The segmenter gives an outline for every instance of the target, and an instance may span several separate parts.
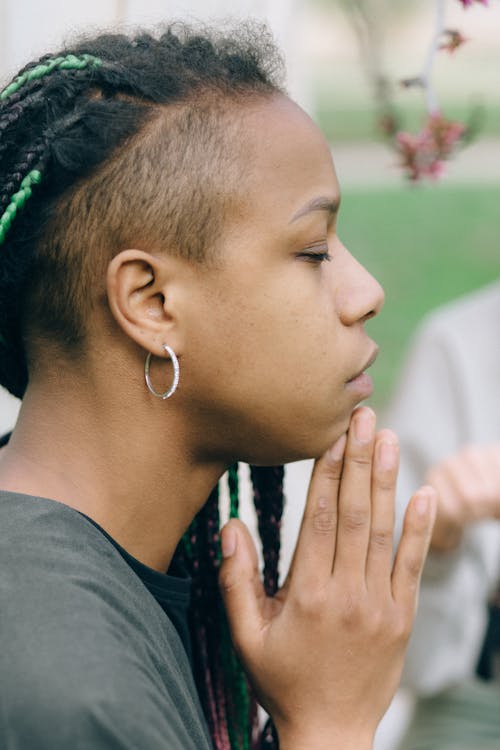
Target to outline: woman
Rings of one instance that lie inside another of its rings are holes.
[[[339,190],[328,146],[315,125],[285,94],[279,81],[279,61],[265,33],[244,28],[227,38],[173,26],[159,37],[104,35],[31,64],[0,94],[1,219],[2,383],[23,400],[20,417],[0,463],[2,543],[2,683],[11,687],[1,698],[3,743],[16,748],[207,748],[210,743],[188,661],[191,645],[201,699],[214,747],[247,747],[255,741],[255,711],[245,682],[222,682],[219,674],[238,676],[238,662],[212,638],[218,606],[210,584],[196,588],[191,617],[195,638],[188,639],[186,610],[189,585],[174,565],[187,557],[196,576],[218,568],[213,502],[205,503],[221,475],[238,460],[266,467],[317,456],[294,563],[286,584],[274,597],[266,597],[258,575],[255,548],[241,523],[232,519],[222,533],[221,587],[234,643],[257,697],[273,718],[281,748],[368,748],[398,682],[433,517],[433,495],[424,489],[412,500],[394,568],[391,553],[397,444],[389,430],[375,435],[375,416],[368,408],[354,409],[372,390],[365,371],[377,353],[363,326],[382,307],[383,295],[378,283],[353,259],[336,235]],[[195,531],[179,542],[196,516]],[[280,525],[275,513],[263,527]],[[277,741],[266,731],[263,743]]]

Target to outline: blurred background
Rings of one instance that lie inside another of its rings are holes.
[[[499,277],[500,135],[500,0],[490,0],[488,8],[477,2],[465,10],[457,0],[448,0],[446,28],[459,28],[468,41],[455,53],[440,52],[433,74],[443,115],[470,123],[477,131],[475,141],[447,164],[447,174],[436,183],[409,184],[398,165],[399,158],[378,129],[379,101],[373,91],[379,75],[385,76],[385,90],[402,129],[417,132],[426,118],[422,92],[418,87],[404,88],[397,81],[420,74],[433,31],[435,7],[434,0],[209,0],[72,0],[0,0],[0,83],[6,85],[23,64],[87,30],[152,25],[175,18],[206,19],[254,17],[268,21],[286,57],[290,93],[322,127],[331,145],[343,194],[338,233],[352,253],[374,273],[386,290],[386,305],[381,315],[371,323],[371,334],[381,346],[381,355],[373,368],[376,390],[372,403],[382,411],[398,374],[409,337],[424,314],[435,306]],[[383,723],[377,739],[377,750],[392,750],[406,709],[404,696],[399,696],[395,709]],[[17,416],[18,403],[0,390],[0,433],[12,427]],[[368,25],[360,23],[359,8],[367,10]]]

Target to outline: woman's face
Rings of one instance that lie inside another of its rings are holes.
[[[221,268],[200,272],[196,301],[188,318],[187,343],[181,364],[187,404],[195,420],[207,422],[205,450],[258,464],[275,464],[320,455],[347,427],[352,409],[371,393],[371,383],[367,376],[357,378],[377,352],[363,325],[383,304],[383,289],[350,254],[337,236],[336,226],[340,192],[329,148],[318,128],[301,109],[285,97],[276,97],[245,109],[242,117],[241,198],[220,242]]]

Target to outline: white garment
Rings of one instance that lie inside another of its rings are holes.
[[[422,324],[409,354],[399,388],[383,422],[396,431],[401,440],[401,469],[398,483],[397,512],[399,530],[407,502],[432,465],[454,453],[467,443],[483,444],[500,441],[500,283],[495,283],[434,312]],[[451,554],[431,554],[425,568],[415,626],[410,642],[402,683],[423,695],[432,694],[474,673],[487,625],[487,599],[500,577],[500,521],[486,521],[468,527],[459,548]]]

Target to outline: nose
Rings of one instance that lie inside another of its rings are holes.
[[[344,247],[345,251],[342,283],[337,287],[337,301],[339,316],[344,325],[352,325],[358,322],[364,322],[379,313],[383,306],[385,298],[383,289],[379,283]]]

